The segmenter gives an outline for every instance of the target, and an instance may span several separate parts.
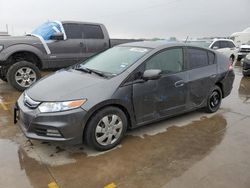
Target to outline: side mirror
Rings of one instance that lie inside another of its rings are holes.
[[[158,69],[149,69],[151,70],[146,70],[143,74],[142,78],[144,79],[142,80],[156,80],[160,78],[161,76],[162,71]]]
[[[61,32],[57,32],[59,33],[55,33],[49,38],[52,40],[63,40],[64,38],[64,34]]]

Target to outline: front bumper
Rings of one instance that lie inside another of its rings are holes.
[[[14,121],[18,121],[20,127],[23,132],[27,138],[48,141],[59,142],[63,142],[71,144],[77,144],[82,143],[83,139],[83,132],[85,124],[84,123],[84,118],[87,112],[81,108],[76,109],[62,112],[50,113],[40,113],[38,109],[31,109],[24,105],[23,100],[23,95],[21,95],[16,104],[14,112]],[[50,131],[57,132],[57,134],[52,135]]]
[[[246,57],[246,55],[250,52],[238,52],[237,56],[238,54],[238,59],[240,60]]]

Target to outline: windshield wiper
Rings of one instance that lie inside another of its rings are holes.
[[[82,71],[90,74],[93,73],[99,76],[103,77],[107,77],[108,76],[103,73],[99,71],[92,69],[87,68],[82,66],[78,66],[73,69],[77,70]]]
[[[92,69],[87,69],[91,71],[92,74],[92,72],[102,77],[107,77],[107,75],[106,75],[102,72]]]
[[[93,72],[89,69],[84,67],[77,66],[79,67],[76,67],[73,69],[85,72],[91,74]]]

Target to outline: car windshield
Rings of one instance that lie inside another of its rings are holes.
[[[62,29],[59,23],[57,22],[47,22],[43,24],[37,28],[33,31],[32,32],[31,34],[40,36],[45,40],[50,40],[50,37],[55,33],[62,32]]]
[[[85,68],[98,71],[104,73],[111,75],[115,75],[119,74],[125,70],[148,52],[149,52],[150,49],[146,48],[136,47],[114,47],[110,49],[91,58],[80,64],[80,68]]]
[[[200,47],[209,48],[209,47],[212,42],[213,41],[202,41],[196,40],[198,41],[187,41],[186,43],[194,45]]]

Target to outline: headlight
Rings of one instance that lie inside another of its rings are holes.
[[[48,112],[57,112],[69,110],[77,108],[84,104],[87,100],[88,99],[84,99],[80,100],[71,101],[59,102],[45,102],[39,105],[39,108],[38,106],[39,111],[43,113]]]
[[[0,45],[0,51],[2,51],[4,47],[3,45]]]

